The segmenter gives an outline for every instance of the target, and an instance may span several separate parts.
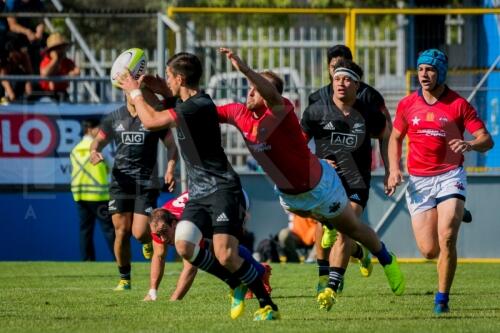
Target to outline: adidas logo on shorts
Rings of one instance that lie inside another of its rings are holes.
[[[350,199],[357,200],[361,200],[358,194],[356,193],[352,194],[349,198]]]
[[[222,213],[216,218],[216,222],[228,222],[229,220],[226,214],[224,212]]]

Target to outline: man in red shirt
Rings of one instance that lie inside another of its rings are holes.
[[[457,264],[457,256],[456,243],[464,209],[466,190],[466,176],[463,167],[464,153],[473,150],[483,153],[492,148],[493,142],[482,121],[478,117],[476,110],[464,99],[444,84],[447,71],[447,55],[436,49],[430,49],[421,53],[417,61],[420,89],[401,100],[398,106],[389,145],[389,155],[390,173],[388,183],[388,194],[392,196],[396,187],[402,183],[403,178],[399,163],[401,158],[403,138],[407,135],[409,139],[408,170],[410,174],[406,197],[417,245],[423,256],[429,259],[438,258],[438,291],[435,297],[435,313],[440,314],[449,311],[448,303],[449,295]],[[465,141],[463,135],[465,129],[473,135],[473,140]]]
[[[71,59],[66,57],[66,51],[69,44],[64,37],[64,36],[59,33],[52,33],[47,40],[47,47],[44,51],[43,57],[40,64],[40,74],[42,77],[57,76],[76,76],[80,74],[80,70]],[[67,91],[69,84],[67,81],[61,81],[57,82],[51,81],[40,81],[40,87],[43,91],[52,92],[54,98],[60,101],[66,101],[69,97]]]
[[[324,160],[319,160],[309,149],[292,104],[281,96],[283,89],[283,82],[275,73],[268,71],[258,73],[249,68],[240,58],[229,49],[221,48],[220,52],[224,54],[236,69],[246,76],[250,84],[246,104],[234,103],[217,107],[220,122],[232,124],[240,130],[251,153],[263,169],[276,184],[275,189],[280,198],[280,202],[287,211],[305,217],[311,217],[325,225],[334,228],[365,245],[379,260],[383,267],[392,291],[397,295],[401,295],[405,288],[404,277],[399,269],[395,255],[389,253],[374,231],[368,226],[361,223],[348,203],[348,199],[341,181],[332,166]],[[330,288],[326,288],[325,292],[318,296],[321,309],[329,310],[336,301],[336,292]]]
[[[189,201],[188,192],[184,192],[183,194],[166,202],[162,207],[154,210],[151,215],[150,226],[154,252],[151,260],[150,283],[150,288],[147,295],[145,296],[144,301],[156,301],[159,287],[164,273],[165,259],[167,252],[167,245],[174,245],[175,232],[177,224],[180,220],[186,204]],[[197,273],[197,267],[193,265],[187,260],[183,259],[183,269],[180,274],[175,289],[170,298],[171,301],[182,300],[190,288]],[[241,256],[250,261],[257,271],[258,275],[263,281],[265,287],[270,295],[272,289],[270,286],[269,280],[271,273],[271,266],[264,263],[258,263],[252,256],[251,252],[239,244],[238,251]],[[203,238],[199,247],[210,248],[211,241],[207,238]],[[249,205],[247,199],[245,203],[247,210]],[[207,234],[202,236],[208,236],[208,232]]]

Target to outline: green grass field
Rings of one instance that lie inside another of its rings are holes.
[[[436,286],[435,264],[401,264],[407,279],[407,290],[404,296],[398,297],[392,295],[386,283],[381,267],[376,264],[371,278],[361,278],[355,265],[351,265],[348,271],[344,292],[330,312],[320,312],[315,301],[316,266],[311,264],[274,264],[272,279],[274,301],[280,306],[282,320],[274,322],[252,322],[252,315],[258,306],[255,300],[248,301],[245,315],[237,320],[230,320],[228,290],[222,283],[205,273],[199,274],[191,290],[183,301],[171,302],[167,298],[173,288],[181,268],[179,263],[168,263],[158,302],[145,303],[142,299],[148,289],[148,264],[133,264],[133,289],[129,292],[117,292],[111,291],[118,280],[115,266],[111,263],[0,262],[0,332],[243,332],[476,332],[500,332],[500,264],[459,264],[450,304],[452,313],[438,317],[432,313],[433,296]]]

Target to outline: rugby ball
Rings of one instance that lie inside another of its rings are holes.
[[[127,68],[133,77],[137,80],[141,75],[145,74],[146,70],[146,66],[147,60],[143,49],[137,48],[132,48],[125,51],[119,55],[113,63],[111,70],[110,77],[113,86],[118,87],[117,79]]]

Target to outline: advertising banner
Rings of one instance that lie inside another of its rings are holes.
[[[82,105],[60,104],[36,104],[32,105],[22,104],[17,105],[12,104],[5,106],[0,106],[0,163],[2,172],[0,174],[0,185],[27,186],[36,186],[66,185],[70,183],[70,176],[71,170],[69,156],[72,149],[80,140],[82,136],[81,121],[85,119],[94,118],[100,119],[103,115],[112,111],[119,107],[119,104],[96,104]]]

